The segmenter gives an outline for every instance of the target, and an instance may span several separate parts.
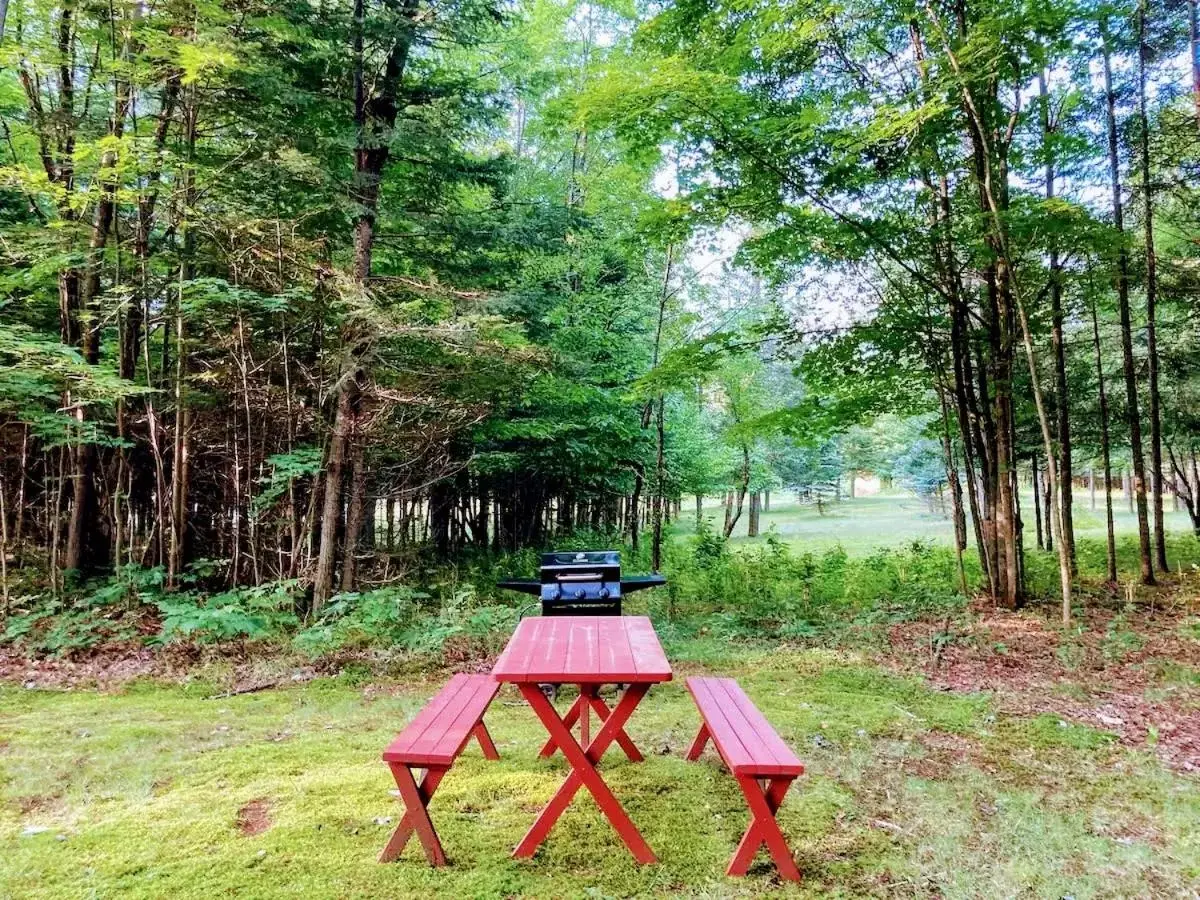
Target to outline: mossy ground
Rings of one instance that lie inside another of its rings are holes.
[[[681,680],[696,665],[679,664],[676,682],[651,691],[628,728],[648,760],[632,765],[614,747],[604,761],[605,777],[662,860],[653,867],[636,866],[585,792],[577,799],[533,861],[513,861],[508,854],[563,777],[565,763],[535,758],[544,734],[531,711],[506,688],[487,716],[503,760],[488,764],[472,744],[442,784],[431,809],[453,865],[430,870],[414,841],[399,862],[380,866],[374,858],[401,811],[379,751],[440,682],[362,685],[344,677],[221,699],[205,699],[212,687],[136,684],[117,693],[0,688],[0,897],[401,896],[449,897],[690,895],[753,896],[769,890],[796,896],[1082,897],[1191,897],[1200,887],[1200,791],[1194,780],[1166,771],[1146,753],[1121,747],[1103,733],[1045,716],[1027,719],[999,716],[988,696],[947,694],[832,651],[780,651],[765,655],[707,653],[704,669],[735,675],[810,767],[786,799],[779,817],[806,877],[801,886],[781,886],[763,855],[745,880],[721,874],[748,818],[736,786],[709,751],[698,764],[682,760],[698,720]],[[241,811],[254,802],[253,814],[262,833],[246,835]]]

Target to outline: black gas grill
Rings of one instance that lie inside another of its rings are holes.
[[[623,594],[665,584],[665,577],[657,574],[641,576],[622,577],[619,551],[600,551],[558,551],[541,554],[540,579],[521,579],[500,581],[498,586],[541,597],[542,615],[620,615]]]

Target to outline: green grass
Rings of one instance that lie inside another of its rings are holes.
[[[757,543],[773,527],[778,536],[799,550],[818,552],[840,545],[853,555],[867,555],[882,546],[894,546],[917,540],[931,540],[949,544],[953,538],[953,525],[949,518],[913,494],[890,493],[825,504],[823,513],[813,504],[799,504],[789,493],[777,492],[772,497],[771,511],[761,514],[759,539],[747,539],[748,509],[744,511],[733,535],[734,544]],[[1073,513],[1077,537],[1104,541],[1106,529],[1103,496],[1097,496],[1097,510],[1091,511],[1087,492],[1076,494]],[[1120,493],[1114,495],[1114,527],[1119,534],[1136,534],[1136,518]],[[1169,499],[1166,504],[1165,519],[1167,531],[1179,534],[1190,533],[1192,527],[1185,511],[1173,512]],[[1036,525],[1034,520],[1032,493],[1026,492],[1021,495],[1022,510],[1026,523],[1025,536],[1028,547],[1036,547]],[[685,502],[679,525],[679,533],[691,533],[695,522],[694,507]],[[723,522],[723,509],[715,499],[705,504],[705,514],[716,529]]]
[[[373,861],[400,812],[378,753],[437,687],[437,681],[359,686],[344,678],[224,699],[202,699],[210,688],[138,685],[119,693],[0,690],[0,897],[420,896],[489,897],[752,896],[774,889],[793,896],[1084,897],[1190,896],[1200,882],[1200,795],[1194,783],[1163,770],[1147,755],[1122,749],[1102,732],[1044,717],[1021,719],[999,715],[989,697],[946,694],[832,651],[750,653],[694,647],[706,670],[735,675],[810,768],[786,800],[779,818],[806,875],[801,887],[780,886],[763,856],[746,879],[726,879],[722,873],[748,817],[735,785],[709,751],[698,764],[682,760],[698,721],[681,681],[697,664],[680,663],[676,682],[653,690],[629,725],[648,760],[635,766],[612,749],[604,762],[606,778],[662,861],[647,868],[634,864],[587,796],[580,795],[533,861],[514,862],[508,854],[564,776],[564,762],[535,758],[544,734],[529,709],[506,688],[487,716],[503,760],[488,764],[473,745],[444,781],[431,809],[453,865],[431,871],[414,842],[396,864]],[[237,829],[238,810],[255,799],[267,803],[272,826],[260,835],[246,837]]]

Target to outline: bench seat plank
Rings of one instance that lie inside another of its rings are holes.
[[[501,686],[490,674],[473,675],[462,673],[455,675],[444,687],[417,715],[384,751],[383,761],[419,766],[450,766],[468,741]]]
[[[720,755],[733,774],[754,777],[789,776],[793,777],[803,774],[804,766],[735,681],[727,678],[689,677],[686,682]]]

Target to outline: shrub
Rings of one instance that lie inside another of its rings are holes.
[[[277,636],[296,625],[298,621],[293,611],[299,585],[294,579],[235,589],[205,597],[190,592],[161,594],[155,598],[154,604],[162,615],[160,630],[155,640],[163,644],[179,639],[188,639],[203,643],[209,643],[237,639],[259,639]]]

